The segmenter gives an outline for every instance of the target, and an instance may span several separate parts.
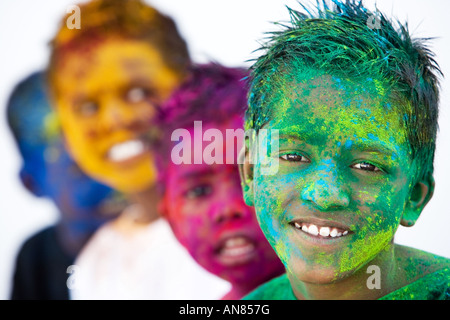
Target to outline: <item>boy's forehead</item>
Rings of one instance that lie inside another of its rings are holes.
[[[288,114],[294,115],[299,114],[303,116],[310,114],[309,120],[321,119],[331,121],[336,117],[358,113],[362,115],[373,115],[389,111],[390,115],[394,113],[392,105],[389,101],[389,95],[379,82],[370,78],[354,80],[323,74],[315,76],[299,74],[298,75],[292,74],[285,75],[284,85],[274,94],[269,107],[274,111],[274,115],[279,117]]]
[[[355,79],[346,76],[332,75],[322,71],[311,69],[306,70],[295,70],[292,72],[281,72],[273,81],[280,81],[284,84],[279,92],[283,98],[287,98],[291,100],[300,99],[307,99],[312,103],[315,99],[317,103],[329,101],[329,95],[333,94],[336,99],[336,103],[345,98],[346,100],[369,99],[382,103],[389,95],[388,90],[383,82],[375,78],[368,76]]]
[[[81,47],[76,50],[66,52],[61,55],[61,59],[56,70],[57,84],[63,91],[67,81],[69,88],[73,88],[71,81],[74,80],[78,81],[77,88],[88,87],[94,86],[98,83],[105,87],[109,83],[116,82],[124,77],[134,77],[138,80],[146,80],[155,76],[155,70],[169,70],[160,51],[149,43],[142,40],[135,40],[112,37],[104,39],[87,47]]]
[[[406,140],[406,133],[397,109],[392,107],[389,96],[383,86],[376,80],[369,78],[357,81],[326,75],[321,75],[313,77],[287,75],[289,81],[275,96],[270,107],[272,111],[270,126],[279,129],[281,134],[300,133],[305,136],[317,137],[322,136],[331,139],[345,139],[351,137],[361,139],[365,139],[369,137],[389,142],[394,141],[398,144],[403,144]]]

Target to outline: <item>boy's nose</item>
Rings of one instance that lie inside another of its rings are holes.
[[[234,221],[238,221],[244,219],[248,216],[250,208],[246,206],[243,201],[234,200],[230,200],[225,202],[217,203],[212,213],[211,218],[214,224],[222,224]]]
[[[322,172],[316,172],[312,173],[313,177],[301,189],[301,198],[303,201],[312,203],[319,211],[326,211],[339,210],[348,207],[350,200],[350,196],[347,189],[343,183],[339,181],[336,170],[328,170],[326,173]]]
[[[105,106],[101,109],[104,110],[102,121],[103,119],[103,124],[107,129],[120,128],[126,128],[131,126],[140,120],[136,112],[133,108],[120,101],[114,100],[109,100],[104,102]]]

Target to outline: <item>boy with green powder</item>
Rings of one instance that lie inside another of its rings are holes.
[[[252,67],[251,85],[245,126],[258,136],[261,129],[277,133],[278,141],[270,140],[265,152],[258,152],[254,139],[246,141],[245,162],[240,166],[245,202],[255,208],[261,228],[286,268],[286,274],[263,285],[248,295],[245,299],[450,299],[450,276],[449,259],[393,243],[393,237],[399,225],[412,226],[432,196],[434,188],[433,165],[437,127],[440,69],[422,40],[412,39],[406,26],[395,24],[379,12],[370,12],[358,1],[335,1],[332,9],[323,2],[315,12],[305,7],[307,15],[290,9],[291,25],[275,33],[264,48],[265,52]],[[264,167],[272,161],[278,161],[278,170],[274,175],[264,174]],[[378,24],[369,24],[375,18]]]

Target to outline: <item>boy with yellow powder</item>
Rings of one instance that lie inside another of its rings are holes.
[[[286,267],[286,274],[265,284],[246,297],[246,299],[449,299],[450,276],[449,259],[393,243],[393,237],[399,225],[408,227],[413,225],[432,196],[434,187],[433,164],[436,137],[439,93],[438,78],[441,73],[432,53],[422,41],[411,38],[407,27],[400,24],[398,28],[381,13],[368,11],[359,1],[336,1],[333,8],[318,4],[317,12],[306,8],[307,15],[291,9],[291,25],[274,35],[264,48],[266,52],[253,65],[245,129],[253,129],[257,136],[262,129],[278,133],[277,148],[269,148],[274,141],[269,140],[268,152],[258,152],[250,139],[245,151],[245,162],[240,168],[246,203],[255,207],[261,228]],[[278,160],[278,171],[273,175],[263,174],[263,165]],[[379,27],[369,23],[375,18]]]
[[[49,67],[50,89],[69,150],[82,169],[89,175],[126,194],[134,204],[116,220],[100,229],[76,261],[79,270],[73,298],[90,299],[178,299],[219,298],[228,288],[228,284],[207,273],[196,264],[174,238],[167,223],[157,213],[157,197],[152,153],[148,150],[155,133],[153,122],[160,106],[183,80],[190,64],[188,50],[173,21],[139,0],[96,0],[80,5],[81,29],[68,29],[65,24],[66,17],[52,43],[52,53]]]

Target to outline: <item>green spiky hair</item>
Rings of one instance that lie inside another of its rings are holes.
[[[348,0],[333,0],[333,6],[328,6],[326,1],[318,2],[314,11],[301,4],[304,13],[288,8],[290,15],[290,24],[277,23],[283,30],[269,33],[268,41],[259,49],[264,52],[251,67],[250,86],[245,125],[246,129],[253,129],[257,131],[271,118],[272,107],[268,102],[281,84],[280,75],[303,69],[316,70],[336,76],[355,79],[378,79],[387,92],[391,92],[392,101],[404,123],[411,148],[413,159],[417,161],[419,166],[418,179],[432,174],[437,128],[439,93],[439,78],[442,74],[433,54],[426,44],[430,38],[413,39],[406,24],[390,20],[376,9],[373,13],[362,5],[362,1]]]

